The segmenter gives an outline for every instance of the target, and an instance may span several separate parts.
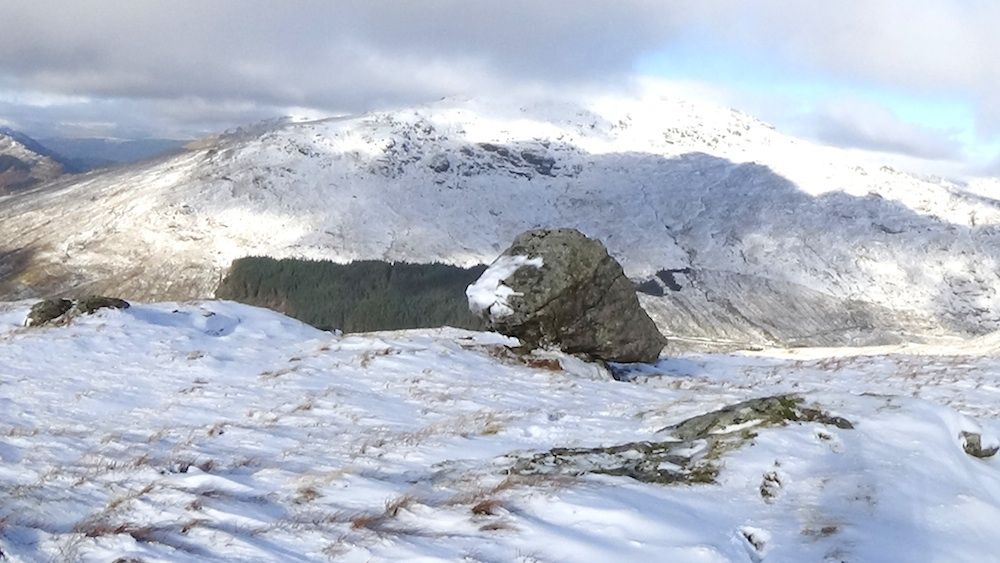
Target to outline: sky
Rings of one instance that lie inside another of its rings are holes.
[[[37,136],[196,137],[275,116],[344,114],[430,102],[446,96],[500,96],[629,91],[650,80],[687,86],[689,91],[750,113],[792,134],[843,147],[874,150],[958,166],[970,173],[1000,175],[1000,35],[992,30],[1000,21],[1000,3],[983,0],[841,0],[833,3],[798,0],[409,0],[212,0],[140,0],[129,2],[86,0],[12,0],[0,4],[0,122]]]

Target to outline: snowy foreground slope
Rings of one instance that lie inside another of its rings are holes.
[[[348,260],[366,258],[468,264],[491,261],[519,232],[536,227],[575,227],[602,240],[635,280],[652,280],[642,303],[675,344],[709,341],[737,346],[886,344],[935,336],[978,335],[1000,329],[1000,202],[989,195],[996,187],[981,183],[976,190],[938,179],[923,179],[885,167],[881,157],[815,145],[785,135],[740,112],[651,94],[637,98],[518,104],[448,99],[431,106],[304,123],[272,124],[223,136],[175,157],[100,174],[65,180],[0,200],[0,298],[14,299],[81,290],[146,300],[209,298],[232,259],[250,255]]]
[[[0,305],[0,559],[11,561],[568,561],[993,561],[1000,538],[1000,461],[967,456],[957,437],[962,430],[981,431],[988,442],[1000,428],[1000,340],[980,340],[952,348],[906,347],[676,357],[622,382],[581,361],[554,355],[525,362],[503,352],[501,336],[444,330],[340,336],[318,331],[271,312],[222,301],[140,306],[78,319],[63,327],[21,329],[27,304]],[[516,458],[556,447],[585,447],[670,439],[663,427],[746,398],[786,392],[802,393],[808,401],[853,423],[853,430],[813,422],[758,429],[748,443],[721,456],[716,483],[663,485],[599,475],[507,475]]]

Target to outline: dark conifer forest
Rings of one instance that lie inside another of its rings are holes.
[[[465,289],[481,275],[486,266],[464,268],[442,264],[391,263],[371,260],[341,264],[325,261],[247,257],[235,261],[216,292],[216,297],[277,310],[320,329],[356,332],[449,326],[472,329],[484,329],[484,323],[469,312]]]

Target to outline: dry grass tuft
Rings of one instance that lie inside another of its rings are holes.
[[[354,515],[347,518],[354,530],[367,530],[380,535],[416,533],[412,530],[397,528],[389,525],[392,519],[398,517],[400,512],[413,505],[416,501],[415,497],[408,495],[403,495],[386,501],[384,509],[381,513],[363,513]]]
[[[372,514],[368,513],[356,515],[350,519],[351,527],[356,530],[365,529],[377,532],[378,533],[383,526],[386,520],[385,514]]]
[[[259,376],[259,380],[265,381],[272,380],[287,374],[297,371],[297,366],[294,366],[290,368],[286,368],[275,370],[270,370],[262,372]]]
[[[392,348],[388,348],[380,350],[371,350],[363,352],[359,357],[359,365],[363,368],[369,367],[373,360],[378,357],[400,354],[402,351]]]
[[[504,505],[501,501],[494,499],[485,499],[472,506],[471,511],[474,515],[483,516],[492,516],[496,515],[498,511],[504,507]]]
[[[397,517],[400,511],[412,506],[416,500],[412,495],[403,495],[386,501],[385,506],[385,515],[392,518]]]
[[[305,486],[298,489],[297,494],[293,501],[296,504],[307,504],[321,497],[322,495],[316,487],[309,485],[310,486]]]
[[[532,368],[556,372],[564,371],[561,362],[555,358],[545,358],[522,353],[518,353],[505,346],[497,345],[484,347],[487,354],[505,364],[510,365],[524,366]]]
[[[478,530],[485,532],[505,531],[516,530],[515,526],[508,522],[500,521],[495,521],[491,522],[488,522],[480,526]]]
[[[819,539],[829,537],[837,533],[840,529],[838,525],[832,524],[823,526],[817,529],[815,528],[806,528],[802,530],[802,535],[814,539]]]

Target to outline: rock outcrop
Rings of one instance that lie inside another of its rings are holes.
[[[518,338],[527,348],[554,346],[568,353],[583,354],[601,360],[626,363],[656,361],[667,341],[640,305],[633,284],[625,275],[621,266],[607,251],[601,242],[587,237],[575,229],[528,231],[518,236],[513,243],[467,291],[471,310],[485,319],[495,331]]]
[[[991,457],[997,454],[1000,448],[995,442],[988,445],[984,445],[982,435],[975,432],[961,431],[960,437],[964,451],[968,454],[975,457],[983,459]]]
[[[88,296],[78,299],[74,304],[74,310],[79,314],[92,314],[98,310],[106,308],[121,309],[126,309],[130,307],[130,304],[124,300],[117,298],[101,296]]]
[[[75,316],[92,314],[101,309],[126,309],[130,307],[129,303],[121,299],[102,296],[86,296],[74,301],[66,299],[47,299],[33,305],[25,321],[25,326],[29,327],[46,325],[63,324]]]
[[[66,299],[47,299],[34,304],[31,308],[25,322],[25,326],[37,326],[47,324],[52,322],[66,314],[73,306],[73,302]]]
[[[814,405],[810,405],[800,395],[788,394],[749,400],[691,418],[660,430],[670,436],[660,441],[632,442],[608,446],[576,448],[557,448],[527,456],[522,454],[509,456],[514,462],[509,470],[511,475],[575,475],[598,474],[630,477],[642,482],[664,484],[690,484],[715,482],[724,455],[751,442],[762,429],[796,423],[817,423],[843,430],[853,430],[853,423],[841,417],[832,415]],[[765,498],[773,495],[773,484],[766,474],[760,495]]]

